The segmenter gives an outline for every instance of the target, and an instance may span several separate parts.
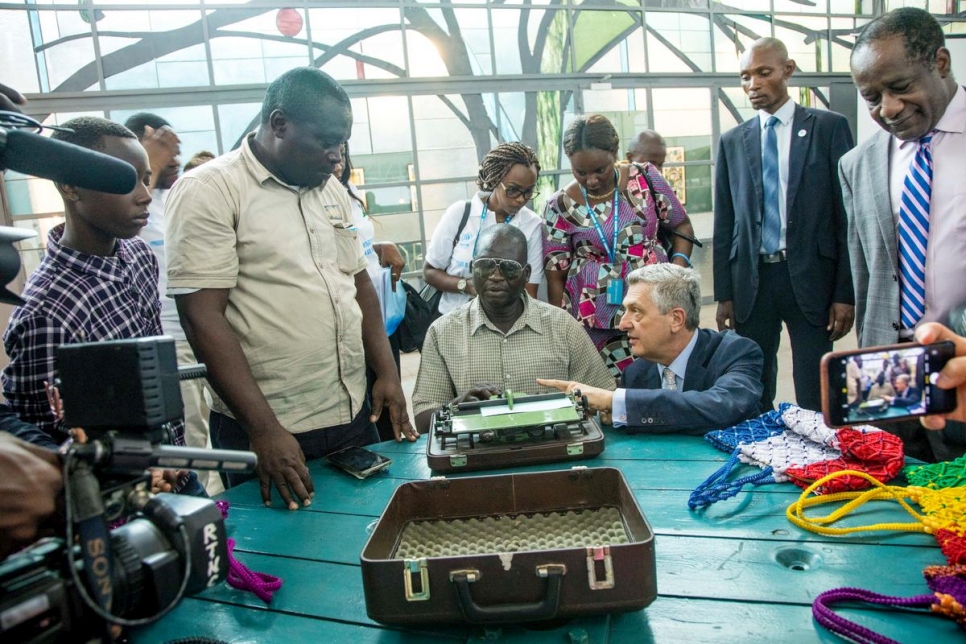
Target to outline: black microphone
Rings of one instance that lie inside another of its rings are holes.
[[[128,194],[136,187],[137,174],[133,166],[126,162],[103,153],[49,138],[21,129],[7,129],[0,126],[0,168],[4,167],[26,174],[48,179],[60,183],[112,194]]]

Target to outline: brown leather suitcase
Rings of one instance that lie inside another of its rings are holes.
[[[595,416],[588,413],[585,400],[561,393],[517,397],[517,410],[531,404],[551,401],[568,405],[562,409],[486,417],[482,415],[483,410],[507,404],[503,398],[445,407],[433,414],[427,439],[427,464],[435,472],[444,473],[486,470],[525,465],[581,460],[595,457],[604,451],[604,435]]]
[[[448,479],[439,478],[400,485],[381,516],[360,557],[367,613],[374,621],[394,625],[462,623],[487,624],[527,623],[575,616],[638,610],[650,604],[656,596],[654,535],[623,475],[618,469],[576,467],[570,470]]]

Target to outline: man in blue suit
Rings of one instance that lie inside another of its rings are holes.
[[[758,343],[764,354],[762,409],[772,410],[776,391],[777,358],[782,322],[787,325],[793,351],[793,373],[797,403],[805,409],[821,409],[819,366],[822,355],[832,349],[832,343],[850,331],[854,316],[854,298],[848,255],[846,218],[837,170],[839,160],[854,144],[846,118],[833,112],[800,107],[789,99],[787,83],[797,67],[780,40],[770,38],[759,39],[742,55],[740,63],[742,87],[758,114],[721,137],[716,163],[713,255],[715,300],[719,303],[716,319],[719,330],[730,328]]]
[[[730,331],[718,332],[698,328],[701,296],[698,275],[690,269],[664,263],[642,267],[629,274],[620,328],[627,333],[632,353],[638,358],[624,373],[625,388],[607,391],[576,382],[541,380],[537,382],[567,392],[577,389],[587,396],[589,406],[601,413],[602,420],[642,433],[678,433],[699,435],[711,430],[727,427],[757,415],[761,393],[762,352],[755,343]]]

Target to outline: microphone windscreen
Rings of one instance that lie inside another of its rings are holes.
[[[18,172],[51,180],[56,182],[97,191],[115,194],[128,194],[136,187],[137,174],[133,166],[126,162],[100,152],[49,138],[21,129],[5,130],[6,145],[0,152],[0,165]]]

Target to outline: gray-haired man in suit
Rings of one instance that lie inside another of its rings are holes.
[[[922,323],[937,321],[949,325],[951,313],[966,304],[966,213],[963,169],[966,165],[966,92],[952,77],[950,51],[945,47],[942,29],[934,17],[919,9],[903,8],[888,13],[868,24],[858,37],[851,59],[852,76],[873,118],[883,129],[842,158],[839,170],[849,223],[849,245],[857,304],[857,331],[860,346],[867,347],[912,340],[915,329]],[[950,423],[940,432],[926,432],[915,422],[886,427],[903,438],[907,454],[926,461],[950,460],[966,452],[966,429],[961,423]]]
[[[700,280],[696,272],[670,263],[660,263],[641,267],[628,274],[620,327],[627,335],[631,350],[636,359],[624,372],[624,387],[613,391],[593,387],[581,382],[538,379],[538,383],[569,392],[579,389],[587,398],[589,406],[600,413],[603,420],[637,433],[655,434],[670,433],[701,435],[711,430],[724,428],[758,415],[761,392],[762,353],[757,344],[730,331],[719,332],[698,328],[700,309]]]

